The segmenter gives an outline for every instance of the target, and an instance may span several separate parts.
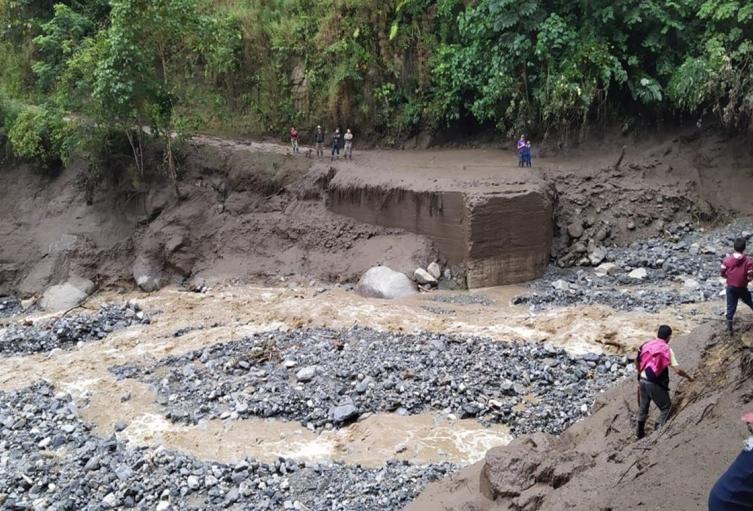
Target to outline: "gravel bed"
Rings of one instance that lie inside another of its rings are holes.
[[[31,325],[25,324],[13,324],[5,328],[0,329],[0,355],[24,355],[33,353],[46,352],[59,348],[64,349],[72,347],[79,343],[103,338],[113,331],[138,323],[145,324],[150,322],[149,316],[141,310],[137,304],[133,303],[123,306],[103,304],[95,314],[74,315],[57,318]]]
[[[461,305],[473,305],[492,306],[496,304],[496,301],[484,295],[467,293],[460,293],[462,294],[440,295],[431,296],[430,300],[437,302]]]
[[[22,305],[20,301],[17,297],[13,296],[0,296],[0,318],[9,317],[21,313],[23,310]]]
[[[453,315],[457,313],[456,309],[451,309],[440,307],[426,305],[422,305],[421,308],[433,314],[440,315]]]
[[[427,484],[454,470],[450,464],[419,466],[394,461],[377,470],[346,466],[338,463],[307,465],[283,459],[269,465],[248,459],[232,465],[208,462],[162,448],[134,447],[114,436],[105,440],[92,434],[90,425],[79,420],[76,407],[67,394],[57,393],[48,383],[39,383],[20,391],[0,392],[0,508],[11,510],[75,510],[98,511],[108,509],[178,510],[251,509],[259,511],[285,509],[347,511],[402,509]]]
[[[531,304],[536,311],[552,305],[563,306],[582,304],[604,304],[619,310],[639,310],[654,312],[678,304],[697,303],[718,299],[724,288],[718,277],[721,259],[731,251],[735,237],[744,236],[753,242],[753,220],[744,220],[707,232],[696,231],[690,223],[677,229],[670,239],[652,239],[637,241],[624,248],[613,248],[608,251],[604,262],[614,264],[607,274],[588,267],[559,269],[551,264],[543,277],[530,285],[532,292],[529,296],[516,297],[513,302],[517,304]],[[635,270],[640,274],[645,270],[645,276],[639,278],[630,274]]]
[[[462,418],[476,417],[483,423],[505,423],[517,434],[539,431],[558,433],[585,414],[597,394],[633,370],[627,358],[590,354],[574,357],[549,345],[498,342],[490,339],[427,333],[412,335],[354,328],[343,331],[316,329],[265,333],[162,360],[146,366],[129,365],[112,367],[111,371],[119,378],[135,378],[153,385],[168,418],[176,422],[195,423],[204,418],[278,417],[298,421],[313,430],[340,426],[367,412],[393,411],[405,414],[416,414],[431,410],[453,413]]]

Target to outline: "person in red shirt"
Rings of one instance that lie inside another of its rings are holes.
[[[745,254],[746,246],[746,240],[743,238],[737,238],[734,242],[734,252],[728,255],[723,259],[721,267],[721,274],[726,280],[726,315],[727,329],[731,335],[733,332],[733,321],[739,300],[749,306],[753,311],[753,301],[750,290],[748,288],[748,283],[753,281],[753,261]]]
[[[291,127],[290,133],[290,137],[292,149],[294,153],[298,153],[299,152],[298,143],[298,133],[295,127]]]

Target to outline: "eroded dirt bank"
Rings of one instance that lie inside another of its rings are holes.
[[[750,407],[753,330],[748,323],[740,336],[731,339],[715,324],[703,326],[672,343],[683,364],[698,379],[693,383],[674,382],[675,412],[665,427],[648,435],[644,440],[635,441],[634,421],[637,411],[635,380],[629,380],[600,397],[592,409],[593,415],[572,427],[558,438],[539,434],[519,438],[507,447],[492,449],[481,462],[429,488],[408,510],[414,511],[439,509],[454,510],[531,510],[598,509],[627,510],[653,505],[668,509],[705,510],[709,489],[741,449],[748,432],[739,416]]]
[[[566,156],[537,157],[533,170],[514,168],[515,155],[495,150],[372,151],[357,154],[353,162],[332,162],[289,155],[283,146],[198,137],[183,161],[179,199],[170,185],[148,176],[133,188],[125,175],[103,181],[87,206],[76,166],[53,178],[23,165],[3,165],[0,211],[0,292],[18,292],[26,298],[73,276],[91,279],[96,285],[132,287],[137,273],[164,285],[197,277],[222,282],[285,278],[297,281],[352,282],[366,269],[380,262],[409,273],[434,259],[449,263],[455,277],[472,287],[523,280],[541,275],[551,254],[561,266],[599,264],[608,248],[651,236],[670,237],[669,227],[685,221],[693,224],[723,221],[731,214],[753,214],[748,192],[753,189],[753,169],[743,144],[710,135],[693,133],[657,141],[621,140]],[[623,143],[629,147],[618,169],[614,166]]]

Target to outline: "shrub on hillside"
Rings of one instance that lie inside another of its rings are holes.
[[[53,169],[69,163],[73,142],[73,131],[59,113],[45,108],[39,109],[23,109],[6,127],[8,131],[8,138],[13,154],[19,158],[35,162],[47,169]]]

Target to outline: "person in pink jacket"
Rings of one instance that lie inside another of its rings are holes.
[[[636,363],[639,381],[639,412],[637,428],[637,439],[645,437],[645,425],[648,417],[651,401],[660,409],[660,415],[655,424],[655,429],[659,429],[667,421],[671,408],[671,400],[669,390],[669,369],[692,382],[692,377],[680,367],[673,351],[669,346],[673,330],[667,325],[661,325],[658,330],[656,338],[643,344],[640,348]]]
[[[748,288],[748,283],[753,281],[753,261],[745,254],[746,246],[746,240],[743,238],[737,238],[734,242],[734,252],[728,255],[723,259],[721,267],[721,274],[726,280],[726,316],[727,330],[731,335],[733,332],[733,321],[739,300],[741,301],[753,310],[753,301],[750,290]]]

